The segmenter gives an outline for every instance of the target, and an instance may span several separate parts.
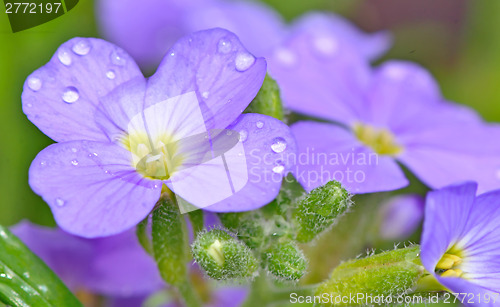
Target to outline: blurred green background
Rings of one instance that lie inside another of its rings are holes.
[[[500,1],[434,0],[308,0],[267,0],[268,4],[277,9],[289,21],[309,10],[326,10],[342,14],[367,31],[390,29],[395,35],[394,46],[385,58],[407,59],[421,63],[435,74],[442,87],[444,94],[448,99],[474,107],[489,121],[500,121],[500,36],[497,31],[500,27]],[[47,62],[60,44],[74,36],[99,36],[94,15],[94,1],[82,0],[75,8],[60,18],[34,28],[13,34],[10,29],[7,16],[3,10],[0,14],[0,127],[2,142],[0,146],[0,224],[11,225],[25,218],[40,224],[54,225],[50,211],[40,198],[33,193],[28,185],[28,170],[30,163],[37,153],[52,142],[27,120],[21,109],[21,92],[25,78],[33,71]]]
[[[289,21],[309,10],[328,10],[347,17],[364,30],[370,31],[389,29],[395,34],[394,46],[384,59],[394,58],[411,60],[421,63],[435,75],[441,85],[444,96],[450,100],[468,105],[476,109],[487,121],[500,121],[500,33],[500,1],[431,0],[266,0],[268,4],[275,8]],[[28,186],[28,167],[37,153],[52,142],[27,120],[21,109],[21,99],[22,85],[29,74],[47,62],[61,43],[75,36],[99,36],[95,21],[94,0],[81,0],[75,8],[60,18],[34,28],[13,34],[9,25],[7,15],[2,11],[0,15],[0,127],[2,142],[0,146],[0,224],[11,225],[25,218],[39,224],[55,225],[47,205]]]

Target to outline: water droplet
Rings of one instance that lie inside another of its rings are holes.
[[[80,56],[86,55],[90,52],[91,46],[88,41],[87,39],[82,39],[74,45],[72,49],[74,53],[78,54],[76,55],[82,55]]]
[[[231,42],[224,39],[221,39],[218,44],[218,51],[224,54],[230,53],[232,49],[232,45]]]
[[[58,198],[54,201],[56,201],[56,205],[60,207],[63,207],[65,205],[65,201],[63,199],[59,198]]]
[[[156,189],[160,186],[158,184],[154,184],[154,188]]]
[[[94,156],[95,157],[99,156],[98,155],[98,153],[95,152],[91,154]]]
[[[285,169],[284,165],[280,162],[278,162],[278,164],[274,167],[273,167],[272,171],[277,174],[281,174],[283,173]]]
[[[72,161],[71,159],[71,164],[75,166],[77,166],[79,164],[78,160],[74,159]]]
[[[271,144],[271,149],[276,153],[280,153],[284,151],[286,149],[287,145],[286,141],[282,138],[280,137],[274,139],[272,145]]]
[[[236,70],[242,72],[247,70],[253,65],[255,61],[255,57],[252,55],[248,53],[244,52],[245,53],[240,53],[236,56],[235,63]]]
[[[75,153],[77,152],[77,148],[71,148],[71,151]]]
[[[42,85],[41,79],[40,79],[36,77],[29,77],[28,80],[28,86],[31,90],[36,91],[40,90],[40,89]]]
[[[170,55],[171,56],[175,56],[175,52],[171,52]]]
[[[245,130],[241,130],[239,133],[239,139],[242,143],[243,142],[247,139],[248,135],[248,132]]]
[[[114,71],[112,70],[110,70],[106,72],[106,77],[111,80],[115,79],[116,76]]]
[[[257,121],[256,123],[256,127],[260,129],[264,126],[264,123],[261,121]]]
[[[69,53],[69,52],[62,48],[58,50],[58,58],[61,63],[67,66],[71,65],[72,61],[71,57]]]
[[[290,66],[294,65],[297,61],[297,57],[291,50],[284,48],[278,48],[275,52],[275,56],[278,60],[279,61],[286,66]]]
[[[70,104],[76,102],[79,98],[79,92],[75,87],[71,86],[66,88],[62,96],[63,101]]]
[[[111,62],[116,65],[122,66],[126,64],[126,61],[123,55],[121,50],[120,50],[117,49],[112,51],[110,56],[111,58]]]
[[[204,92],[200,95],[205,99],[207,99],[209,96],[209,92],[207,91]]]
[[[321,37],[317,37],[314,41],[314,47],[321,53],[325,55],[332,55],[337,51],[339,47],[338,42],[332,37],[328,37],[325,36]]]
[[[47,164],[47,162],[45,161],[41,161],[40,164],[42,166],[46,166]]]

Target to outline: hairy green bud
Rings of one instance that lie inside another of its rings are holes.
[[[284,242],[272,245],[262,256],[264,265],[266,266],[268,271],[277,278],[292,281],[298,280],[305,274],[307,267],[307,261],[302,251],[292,242]]]
[[[158,205],[153,212],[152,217],[152,235],[154,256],[158,266],[162,278],[168,283],[177,286],[183,285],[187,280],[187,264],[190,259],[189,246],[189,242],[185,220],[172,200],[167,198],[163,198],[159,200]]]
[[[209,277],[218,280],[234,279],[242,278],[253,277],[258,267],[258,264],[250,249],[244,244],[234,238],[225,231],[219,229],[215,229],[208,232],[199,233],[192,245],[192,249],[193,255],[196,261],[203,269]]]
[[[326,184],[313,190],[304,198],[300,201],[297,209],[294,215],[298,228],[296,239],[300,242],[308,242],[315,238],[317,235],[325,230],[335,222],[337,218],[347,210],[351,203],[349,193],[343,188],[339,182],[335,181],[331,181]]]
[[[267,240],[265,233],[264,225],[262,214],[258,211],[250,211],[248,212],[228,213],[220,214],[219,217],[223,225],[231,231],[237,234],[238,239],[242,240],[249,248],[256,249],[263,245],[265,240]]]
[[[280,120],[284,120],[284,113],[280,95],[279,87],[274,79],[273,79],[267,74],[260,90],[254,99],[244,112],[249,113],[258,113],[268,115]]]
[[[351,260],[340,265],[333,271],[330,279],[319,286],[316,291],[316,295],[321,295],[326,294],[331,297],[336,297],[355,296],[359,293],[369,296],[389,296],[394,297],[405,294],[414,289],[420,277],[424,274],[425,270],[420,261],[419,256],[420,246],[413,246],[407,248],[394,250],[385,252],[375,255],[360,259]],[[322,306],[331,306],[331,304],[325,304]],[[340,303],[335,306],[342,306]]]

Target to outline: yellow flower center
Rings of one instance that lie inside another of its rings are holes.
[[[165,134],[160,136],[153,140],[149,137],[147,133],[133,133],[122,139],[122,142],[127,149],[132,153],[132,162],[137,171],[146,177],[154,179],[164,180],[169,179],[172,174],[182,165],[183,159],[182,155],[178,154],[178,142],[173,142],[171,136]]]
[[[353,127],[353,131],[357,138],[365,145],[369,147],[379,154],[384,155],[396,155],[400,153],[403,149],[400,145],[396,143],[394,135],[389,131],[385,129],[379,129],[369,125],[365,125],[357,123]]]
[[[456,254],[460,254],[451,250],[444,254],[436,266],[436,270],[445,270],[441,274],[442,277],[460,277],[463,275],[463,271],[459,267],[462,262],[463,262],[463,258]]]

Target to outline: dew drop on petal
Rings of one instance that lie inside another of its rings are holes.
[[[209,92],[207,91],[204,92],[200,95],[205,99],[207,99],[209,96]]]
[[[239,133],[239,139],[242,143],[243,142],[247,139],[248,135],[248,132],[245,130],[241,130]]]
[[[333,37],[329,37],[323,36],[325,37],[317,37],[314,41],[314,47],[321,53],[325,55],[333,55],[338,49],[339,48],[338,43]]]
[[[42,166],[46,166],[47,164],[47,162],[45,161],[41,161],[40,164]]]
[[[114,71],[112,70],[108,70],[106,73],[106,77],[111,80],[115,79],[116,75]]]
[[[126,60],[125,59],[121,54],[122,52],[117,50],[113,50],[111,53],[110,58],[111,56],[111,62],[116,65],[121,66],[125,65],[126,64]]]
[[[256,127],[260,129],[261,128],[265,125],[264,124],[262,121],[257,121],[256,123]]]
[[[28,80],[28,86],[31,90],[36,91],[40,90],[42,85],[42,80],[36,77],[29,77]]]
[[[71,159],[71,164],[75,166],[77,166],[79,164],[78,160],[74,159],[72,161]]]
[[[63,49],[59,49],[58,52],[58,58],[61,63],[67,66],[71,65],[72,61],[71,57],[68,51],[67,51]]]
[[[277,165],[273,167],[272,171],[277,174],[281,174],[283,173],[285,169],[284,165],[280,162],[279,161]]]
[[[77,152],[77,148],[71,148],[71,150],[74,154],[75,153]]]
[[[60,198],[56,198],[56,205],[60,207],[63,207],[64,206],[66,202],[62,199]]]
[[[271,149],[276,153],[280,153],[284,151],[286,149],[287,145],[286,141],[282,138],[280,137],[278,137],[274,139],[272,144],[271,145]]]
[[[63,101],[70,104],[76,102],[79,98],[79,92],[75,87],[71,86],[69,87],[67,87],[63,93],[62,97]]]
[[[232,51],[232,45],[230,41],[223,39],[221,39],[218,43],[218,51],[221,53],[226,54]]]
[[[73,52],[78,55],[82,55],[80,56],[86,55],[90,52],[91,48],[91,46],[88,41],[87,39],[83,39],[79,41],[72,47]]]
[[[175,56],[175,52],[171,52],[170,55],[171,56]]]
[[[253,65],[255,61],[255,57],[249,53],[243,52],[244,53],[240,53],[236,56],[235,63],[236,70],[242,72],[247,70]]]

